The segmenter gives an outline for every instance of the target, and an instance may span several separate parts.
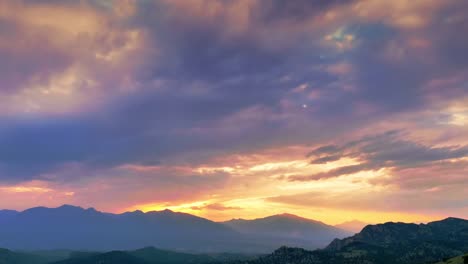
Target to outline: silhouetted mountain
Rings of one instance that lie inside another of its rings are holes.
[[[39,207],[30,209],[5,217],[0,217],[5,219],[0,228],[0,247],[30,250],[64,248],[79,250],[107,250],[140,248],[148,246],[186,250],[213,251],[222,251],[232,248],[236,250],[242,238],[237,232],[221,224],[206,219],[183,213],[176,213],[168,210],[143,213],[138,211],[121,214],[112,214],[99,212],[91,208],[85,209],[67,205],[56,208]],[[231,242],[227,237],[237,242]]]
[[[241,233],[253,235],[257,238],[268,241],[268,240],[276,243],[280,241],[281,245],[285,245],[310,249],[314,249],[326,246],[331,241],[335,238],[342,238],[351,234],[351,233],[335,227],[313,220],[304,218],[290,214],[281,214],[252,220],[236,219],[224,222],[222,223]]]
[[[12,210],[0,210],[0,225],[4,224],[10,221],[10,219],[14,217],[19,212]]]
[[[151,246],[180,251],[209,252],[235,252],[268,253],[282,245],[297,246],[313,249],[324,246],[337,237],[345,237],[345,231],[324,224],[319,222],[290,215],[279,215],[253,220],[234,220],[223,223],[218,223],[185,213],[177,213],[169,210],[148,212],[137,211],[120,214],[114,214],[99,212],[92,208],[86,209],[79,207],[66,205],[57,208],[35,207],[22,212],[10,211],[0,211],[0,247],[18,250],[45,250],[61,248],[90,251],[127,250]]]
[[[383,247],[390,247],[398,245],[409,245],[420,242],[429,242],[436,243],[442,241],[451,245],[456,248],[463,249],[463,246],[468,246],[468,221],[463,219],[453,218],[448,218],[443,220],[433,222],[426,224],[421,224],[395,223],[391,222],[383,224],[373,225],[368,225],[359,233],[351,237],[340,240],[339,238],[335,240],[326,248],[334,250],[339,250],[348,245],[357,242],[366,243]]]
[[[368,225],[369,224],[358,220],[353,220],[351,221],[347,221],[340,224],[335,225],[335,227],[345,230],[352,233],[357,233],[361,231],[364,227]]]
[[[383,224],[366,226],[361,232],[351,237],[340,240],[336,239],[324,250],[309,251],[297,248],[282,247],[271,254],[258,259],[242,263],[257,264],[296,263],[309,264],[380,264],[407,264],[432,263],[468,252],[468,221],[463,219],[447,218],[447,219],[426,224],[387,223]]]

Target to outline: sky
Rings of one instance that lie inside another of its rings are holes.
[[[468,24],[468,1],[460,0],[331,0],[172,0],[110,1],[0,0],[0,208],[22,210],[36,206],[54,207],[69,204],[117,213],[136,210],[151,211],[167,208],[219,221],[234,218],[254,218],[287,212],[333,224],[355,219],[370,223],[389,221],[424,222],[450,216],[468,218]]]

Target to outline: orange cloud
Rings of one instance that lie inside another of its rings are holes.
[[[116,95],[131,89],[130,73],[141,63],[137,56],[143,51],[144,35],[140,29],[123,26],[119,21],[127,18],[121,14],[131,15],[131,3],[121,6],[116,6],[116,13],[99,11],[90,4],[84,3],[51,5],[44,3],[24,4],[20,2],[2,2],[0,18],[15,26],[15,31],[6,38],[0,37],[0,50],[15,57],[16,64],[5,72],[10,82],[4,82],[5,91],[0,91],[0,98],[7,103],[0,105],[0,115],[8,115],[34,113],[51,114],[69,113],[91,108],[112,94]],[[33,70],[31,74],[26,73],[22,76],[16,76],[22,72],[23,68]],[[127,60],[131,55],[132,61]],[[113,89],[109,94],[108,89]]]

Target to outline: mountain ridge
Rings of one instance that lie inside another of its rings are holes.
[[[347,233],[321,222],[289,214],[283,214],[260,218],[268,223],[263,230],[263,235],[253,230],[242,232],[231,225],[214,221],[190,214],[168,210],[143,212],[139,210],[117,214],[102,212],[91,207],[85,208],[66,204],[55,208],[41,207],[35,207],[20,211],[0,213],[0,247],[23,250],[44,250],[60,248],[66,248],[76,250],[128,250],[152,246],[160,248],[182,251],[207,252],[240,252],[267,253],[282,245],[299,246],[313,249],[325,246],[336,237],[345,237]],[[249,224],[254,223],[258,220],[242,220]]]
[[[451,217],[445,219],[424,224],[393,222],[367,226],[359,233],[343,239],[336,239],[332,242],[325,249],[310,251],[299,248],[281,247],[270,254],[244,264],[274,264],[279,263],[326,264],[412,264],[435,263],[453,257],[462,255],[468,251],[468,220]]]
[[[242,219],[233,219],[222,223],[243,234],[253,234],[259,237],[263,237],[269,240],[274,240],[278,237],[287,238],[287,245],[311,249],[311,245],[317,245],[318,249],[322,245],[324,246],[335,238],[343,238],[352,234],[346,231],[316,220],[304,218],[296,215],[288,214],[279,214],[250,220]]]

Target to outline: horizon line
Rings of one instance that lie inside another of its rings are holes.
[[[416,222],[394,221],[376,222],[372,223],[356,219],[347,220],[337,224],[332,224],[322,221],[311,218],[304,217],[299,215],[286,212],[280,213],[278,214],[266,215],[262,217],[250,218],[231,218],[227,220],[218,221],[205,217],[181,211],[178,211],[167,208],[159,210],[148,210],[146,211],[138,209],[133,211],[125,211],[117,213],[115,212],[110,212],[98,209],[94,207],[84,207],[79,205],[67,204],[63,204],[55,207],[41,206],[36,206],[28,208],[22,210],[10,209],[0,209],[0,211],[12,211],[20,213],[33,209],[39,208],[52,209],[58,209],[64,207],[70,207],[82,209],[84,211],[89,210],[93,210],[100,213],[106,214],[121,215],[129,213],[139,213],[145,214],[154,212],[158,213],[161,212],[169,212],[173,213],[190,215],[196,217],[211,221],[211,222],[220,223],[226,222],[234,220],[239,220],[252,221],[266,218],[276,216],[292,216],[301,219],[313,221],[325,224],[329,226],[335,226],[349,222],[357,221],[363,223],[367,226],[368,225],[374,225],[388,223],[405,223],[426,224],[431,222],[445,220],[445,219],[454,218],[459,219],[468,220],[461,217],[447,216],[441,217],[436,220],[433,220],[425,222]]]

